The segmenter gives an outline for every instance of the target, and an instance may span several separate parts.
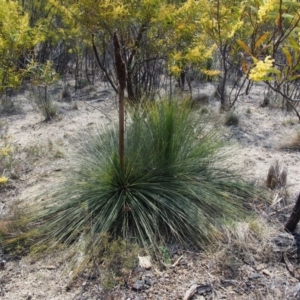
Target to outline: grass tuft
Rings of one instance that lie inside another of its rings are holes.
[[[232,111],[231,111],[226,115],[225,120],[225,125],[228,126],[238,126],[239,122],[239,118],[237,114]]]
[[[284,144],[285,145],[280,146],[280,149],[286,151],[300,151],[300,131],[299,131],[294,135],[295,136]]]

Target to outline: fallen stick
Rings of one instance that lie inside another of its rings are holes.
[[[187,290],[183,298],[183,300],[187,300],[191,298],[195,293],[198,287],[198,285],[197,284],[193,284],[189,289],[190,290]]]

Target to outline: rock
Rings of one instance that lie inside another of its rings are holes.
[[[0,269],[4,269],[5,268],[6,262],[5,260],[0,260]]]
[[[132,288],[135,290],[139,291],[143,289],[145,284],[145,281],[143,280],[138,280],[133,284]]]
[[[222,285],[226,287],[229,286],[234,286],[238,284],[238,281],[236,280],[221,280]]]
[[[258,273],[253,273],[249,275],[248,278],[251,279],[257,279],[261,277],[262,276]]]
[[[294,296],[295,296],[299,295],[300,291],[300,282],[298,283],[297,283],[293,290],[294,292]]]
[[[144,281],[146,285],[151,286],[152,285],[151,280],[149,276],[146,276]]]
[[[210,285],[200,285],[202,286],[197,287],[197,293],[201,295],[212,291],[212,286]]]

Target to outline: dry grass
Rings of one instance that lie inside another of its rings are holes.
[[[298,120],[295,118],[290,117],[282,121],[282,125],[285,126],[293,126],[297,124]]]
[[[214,286],[218,288],[219,296],[228,299],[235,297],[232,299],[278,299],[278,293],[270,289],[274,281],[281,281],[284,276],[275,272],[285,270],[285,265],[278,265],[284,251],[290,248],[293,238],[287,240],[283,248],[279,250],[276,245],[276,238],[278,237],[280,230],[277,226],[270,224],[262,216],[241,222],[235,223],[234,226],[225,226],[223,238],[219,241],[218,248],[208,249],[203,257],[201,254],[201,260],[206,262],[208,266],[206,273],[209,273],[207,277],[214,282]],[[273,275],[273,280],[270,279]]]
[[[70,102],[72,100],[72,96],[68,85],[67,85],[65,86],[64,87],[62,91],[61,98],[64,101]]]
[[[270,255],[272,246],[271,243],[272,238],[276,235],[276,230],[262,218],[258,217],[252,219],[239,222],[229,226],[224,226],[223,230],[224,234],[218,245],[218,251],[213,251],[221,265],[228,264],[229,261],[236,262],[236,264],[242,264],[246,262],[250,264],[254,264],[258,261],[264,260]]]
[[[237,223],[233,226],[224,227],[224,235],[217,249],[208,249],[203,259],[209,263],[209,278],[218,278],[221,288],[219,291],[223,298],[228,299],[234,295],[240,295],[236,299],[280,299],[278,298],[288,299],[288,291],[291,287],[291,275],[287,269],[285,260],[281,263],[283,255],[291,259],[295,246],[293,236],[283,232],[281,226],[267,222],[265,217],[260,216],[255,219]],[[274,289],[273,286],[279,286],[286,285],[287,290]],[[235,293],[232,293],[231,285],[234,289]]]
[[[282,145],[278,148],[280,148],[280,150],[289,151],[300,151],[300,131],[298,131],[295,135]]]

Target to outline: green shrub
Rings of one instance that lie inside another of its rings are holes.
[[[9,97],[2,97],[0,100],[0,115],[11,115],[21,113],[22,111],[21,105],[15,100],[14,100]]]
[[[57,109],[55,105],[53,103],[53,99],[52,101],[51,96],[48,91],[48,86],[44,85],[46,86],[32,86],[32,90],[30,102],[35,110],[41,112],[44,117],[45,117],[45,121],[50,121],[54,119],[57,115]]]
[[[249,211],[248,201],[257,195],[255,189],[250,185],[239,180],[234,173],[224,166],[224,162],[219,154],[222,149],[222,144],[215,132],[206,132],[200,121],[187,105],[169,101],[163,101],[158,103],[153,102],[132,112],[130,124],[126,130],[125,145],[125,167],[121,169],[118,153],[118,131],[115,127],[105,130],[100,129],[85,136],[81,148],[74,158],[74,164],[61,184],[43,192],[43,199],[46,194],[50,198],[32,212],[32,226],[36,227],[33,233],[45,241],[75,245],[84,242],[85,252],[88,257],[101,248],[104,233],[116,239],[120,237],[125,240],[143,245],[151,252],[160,255],[160,249],[169,241],[176,242],[186,246],[206,247],[207,243],[220,236],[220,229],[224,221],[243,218]]]
[[[14,161],[14,153],[13,148],[10,144],[9,141],[9,137],[5,136],[4,133],[5,131],[4,124],[0,124],[0,189],[6,186],[7,183],[11,174],[12,168]]]

